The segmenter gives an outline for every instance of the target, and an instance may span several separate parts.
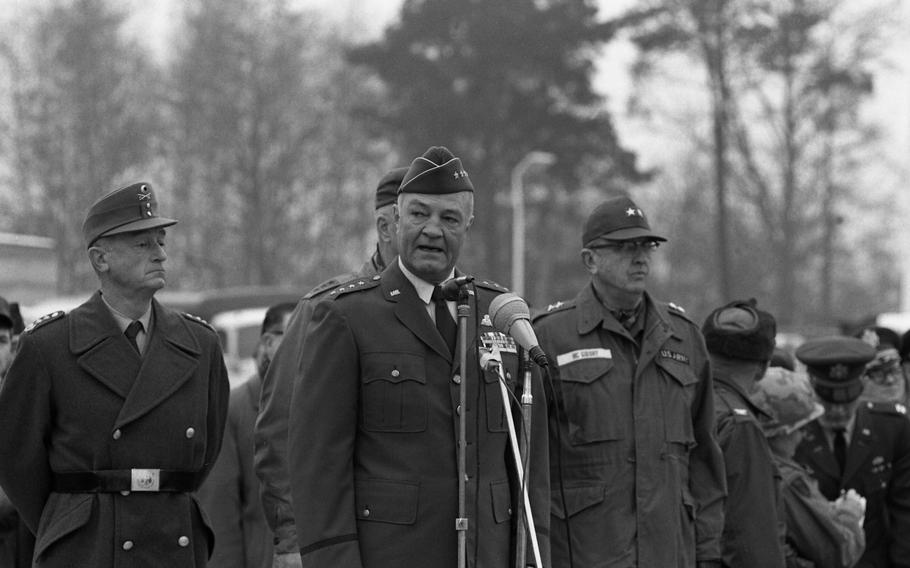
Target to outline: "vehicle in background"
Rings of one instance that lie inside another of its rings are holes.
[[[221,341],[226,365],[232,387],[253,376],[256,371],[255,352],[259,339],[262,322],[268,307],[257,307],[226,311],[216,314],[210,322],[218,334]]]

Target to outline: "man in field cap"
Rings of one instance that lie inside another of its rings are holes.
[[[560,459],[560,477],[552,476],[553,494],[551,545],[554,568],[589,566],[721,566],[720,538],[723,525],[724,472],[722,455],[714,433],[714,410],[709,360],[701,330],[678,305],[657,300],[646,291],[652,259],[665,237],[651,229],[644,211],[626,195],[609,198],[594,209],[582,227],[580,258],[591,279],[572,300],[553,302],[533,321],[541,347],[552,359],[560,397],[550,403],[561,412],[551,412],[549,428],[552,460]],[[680,495],[686,498],[695,515],[680,514]]]
[[[89,207],[82,227],[89,259],[101,285],[90,299],[68,313],[56,312],[41,318],[22,334],[18,353],[0,393],[0,481],[36,539],[34,564],[47,567],[96,566],[158,566],[205,567],[213,544],[210,529],[193,494],[211,469],[220,448],[226,418],[229,383],[216,331],[200,319],[165,308],[153,297],[166,283],[166,229],[177,221],[159,215],[153,186],[141,181],[104,195]]]
[[[290,410],[288,445],[292,495],[303,567],[378,568],[401,566],[455,568],[462,553],[471,567],[509,566],[519,501],[497,371],[481,369],[481,346],[498,342],[502,349],[503,367],[509,376],[521,377],[516,344],[493,329],[488,306],[505,289],[479,278],[465,285],[462,299],[468,304],[465,343],[457,335],[455,302],[444,294],[441,284],[460,274],[455,267],[474,217],[474,184],[461,160],[445,147],[435,146],[413,160],[398,190],[396,213],[399,258],[377,276],[356,278],[338,286],[315,307],[303,344]],[[546,535],[549,516],[548,450],[543,392],[535,393],[532,453],[528,485],[544,566],[549,566]],[[465,476],[458,476],[458,426],[463,415],[466,421]],[[464,482],[465,522],[458,521],[459,479]],[[468,391],[463,408],[459,398],[462,385]],[[465,349],[466,367],[460,362],[461,347]]]
[[[875,356],[875,348],[858,338],[835,336],[808,340],[796,350],[796,357],[806,365],[814,390],[825,410],[823,415],[805,426],[805,438],[797,449],[796,460],[805,466],[818,481],[821,493],[830,501],[834,501],[844,492],[852,489],[867,500],[864,528],[866,537],[866,550],[857,566],[872,567],[910,567],[910,511],[910,421],[902,404],[859,401],[863,390],[862,375],[866,366]]]

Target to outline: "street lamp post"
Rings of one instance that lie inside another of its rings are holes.
[[[536,165],[543,166],[548,166],[555,162],[555,157],[552,153],[539,151],[531,151],[522,158],[513,168],[511,174],[512,237],[512,290],[520,296],[524,296],[525,268],[525,207],[523,191],[523,177],[527,170]]]

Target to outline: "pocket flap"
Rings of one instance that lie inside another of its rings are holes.
[[[512,503],[510,485],[508,481],[491,482],[491,493],[494,519],[496,523],[502,523],[507,521],[511,518],[512,512]]]
[[[356,514],[358,520],[383,522],[406,525],[414,524],[417,517],[419,498],[419,482],[384,480],[366,480],[356,483]]]
[[[60,539],[84,526],[89,521],[92,511],[92,501],[96,495],[87,493],[85,494],[58,494],[57,503],[53,504],[53,494],[47,505],[53,508],[46,511],[47,518],[43,518],[38,531],[39,535],[35,545],[35,554],[36,558],[40,557],[44,551]]]
[[[689,364],[677,361],[667,358],[657,358],[657,365],[662,369],[683,387],[691,385],[698,382],[698,378],[692,369]]]
[[[600,485],[595,486],[577,487],[567,487],[564,489],[565,499],[565,505],[563,502],[563,493],[557,488],[551,492],[551,512],[558,518],[563,519],[567,519],[566,510],[568,510],[568,516],[571,517],[588,508],[603,502],[605,489]]]
[[[416,381],[422,383],[426,382],[425,377],[426,373],[423,355],[399,352],[397,353],[367,353],[362,356],[363,379],[365,383],[381,380],[396,383],[407,381]]]
[[[612,359],[604,358],[591,358],[589,359],[582,359],[571,362],[559,367],[559,373],[561,380],[568,382],[581,383],[591,383],[608,373],[614,365]]]

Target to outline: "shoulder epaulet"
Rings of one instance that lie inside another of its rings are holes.
[[[876,402],[868,401],[864,404],[869,410],[878,413],[900,415],[904,416],[907,415],[907,406],[901,403],[891,402]]]
[[[509,292],[509,289],[497,283],[490,280],[480,280],[478,279],[473,281],[475,285],[488,289],[499,292]]]
[[[561,300],[554,303],[549,304],[539,313],[535,315],[533,319],[536,320],[542,317],[569,309],[574,307],[574,300],[562,301]]]
[[[204,326],[210,329],[210,330],[215,331],[214,327],[208,322],[204,319],[200,317],[186,312],[182,312],[181,315],[188,320]]]
[[[337,285],[336,287],[327,293],[326,298],[336,299],[348,293],[374,288],[379,285],[381,279],[380,275],[356,277],[352,279]]]
[[[341,275],[337,275],[322,282],[313,288],[304,295],[303,299],[310,299],[316,296],[320,295],[349,281],[357,276],[354,274],[343,274]]]
[[[66,312],[59,310],[40,317],[33,322],[23,330],[23,333],[29,333],[40,327],[64,317]]]
[[[695,323],[690,317],[684,308],[673,302],[668,302],[667,304],[668,312],[672,314],[680,317],[690,322]]]

